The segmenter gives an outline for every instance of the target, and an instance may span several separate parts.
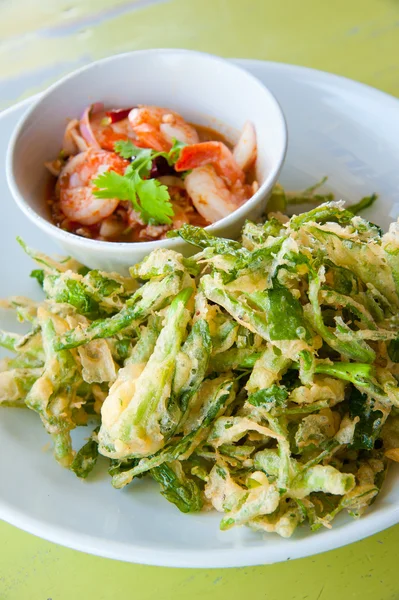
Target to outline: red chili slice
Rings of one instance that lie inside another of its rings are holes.
[[[129,114],[132,109],[133,108],[128,108],[126,109],[114,109],[106,112],[107,117],[109,117],[110,121],[110,123],[114,123],[122,120],[128,117]]]

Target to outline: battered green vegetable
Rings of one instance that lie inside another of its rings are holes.
[[[321,194],[315,185],[300,194],[288,193],[276,186],[269,207],[276,211],[301,201],[328,201],[290,220],[277,211],[264,223],[245,223],[240,242],[213,237],[201,228],[185,225],[178,234],[199,252],[189,260],[170,250],[157,249],[130,270],[130,277],[90,270],[69,259],[59,262],[22,246],[38,265],[32,274],[43,288],[46,299],[40,304],[16,296],[3,304],[32,326],[27,336],[0,331],[0,345],[13,355],[0,362],[0,403],[6,406],[25,406],[35,411],[53,440],[55,459],[81,478],[88,478],[100,454],[108,460],[113,487],[121,488],[146,475],[158,482],[162,495],[184,513],[213,507],[222,513],[221,530],[245,524],[253,529],[288,537],[305,521],[313,528],[328,527],[341,510],[360,517],[380,491],[390,458],[399,457],[399,229],[394,223],[387,234],[354,213],[374,202],[374,195],[347,209],[328,194]],[[70,433],[76,426],[89,426],[84,447],[74,449]]]

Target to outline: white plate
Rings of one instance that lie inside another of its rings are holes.
[[[83,482],[57,465],[49,452],[43,450],[48,438],[35,414],[27,411],[3,408],[0,414],[0,516],[11,523],[41,537],[86,552],[127,561],[157,565],[183,567],[230,567],[270,563],[318,553],[355,541],[399,522],[399,472],[392,467],[383,492],[368,513],[358,521],[343,517],[336,521],[332,530],[310,534],[305,527],[288,541],[271,534],[264,538],[242,527],[223,533],[218,528],[220,514],[184,515],[162,498],[153,482],[141,479],[122,491],[113,489],[105,472],[97,474],[94,480]],[[282,183],[292,188],[306,187],[324,175],[329,175],[331,188],[342,198],[357,201],[361,196],[376,191],[382,198],[366,215],[384,227],[399,215],[399,101],[366,86],[335,76],[307,69],[279,64],[243,60],[238,62],[265,82],[280,102],[287,118],[290,142]],[[0,296],[15,294],[38,296],[37,286],[28,276],[33,265],[14,241],[19,234],[32,246],[51,252],[57,251],[14,205],[3,178],[0,183],[1,212],[0,260]],[[0,115],[0,161],[2,165],[9,136],[15,124],[30,103],[26,102]],[[13,328],[13,322],[2,313],[0,327]],[[86,431],[80,431],[81,440]]]

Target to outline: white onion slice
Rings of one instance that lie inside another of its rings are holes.
[[[110,216],[102,221],[100,229],[100,236],[106,238],[115,237],[121,235],[126,228],[126,224],[122,221],[117,221]]]
[[[94,103],[86,108],[81,117],[80,122],[80,131],[82,136],[89,146],[97,150],[102,149],[96,138],[93,132],[90,122],[90,118],[92,114],[95,114],[104,110],[104,106],[103,103]]]

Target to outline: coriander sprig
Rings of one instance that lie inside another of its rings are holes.
[[[108,171],[98,176],[93,182],[97,189],[92,192],[98,198],[117,198],[124,201],[130,201],[137,212],[146,224],[156,225],[171,224],[174,213],[167,186],[163,185],[156,179],[148,179],[153,162],[156,158],[161,156],[165,158],[169,165],[173,165],[178,159],[182,148],[185,144],[174,139],[172,147],[169,152],[157,152],[151,149],[137,147],[130,141],[119,141],[115,143],[115,152],[125,159],[132,159],[131,163],[127,168],[123,176],[113,171]]]

